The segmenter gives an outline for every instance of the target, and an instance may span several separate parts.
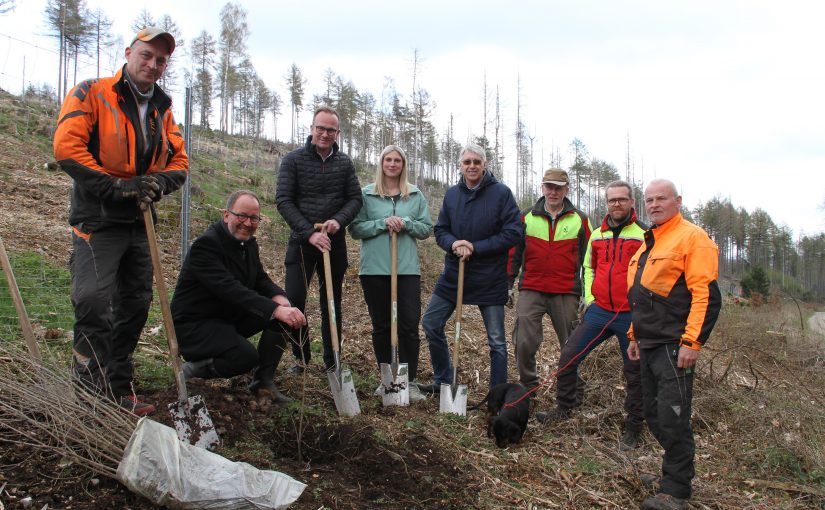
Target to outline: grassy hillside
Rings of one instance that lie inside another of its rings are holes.
[[[372,393],[379,381],[370,339],[370,325],[357,277],[358,245],[349,241],[350,266],[344,286],[344,362],[352,369],[363,413],[353,419],[338,418],[317,360],[303,377],[287,376],[291,356],[286,355],[278,376],[280,386],[297,401],[283,408],[261,407],[245,393],[249,377],[192,383],[190,393],[203,395],[225,442],[219,452],[228,458],[287,473],[309,485],[295,507],[305,509],[332,508],[632,508],[646,496],[637,474],[659,470],[661,450],[647,431],[641,447],[628,453],[619,450],[624,392],[620,359],[613,340],[586,359],[580,371],[587,382],[584,404],[569,422],[545,428],[532,420],[523,442],[502,451],[487,437],[483,413],[470,412],[466,419],[438,414],[438,401],[433,398],[407,408],[384,409]],[[696,374],[693,424],[698,446],[693,507],[702,509],[743,508],[766,509],[825,508],[825,347],[822,334],[801,329],[798,309],[792,303],[773,303],[757,308],[726,306],[708,346],[702,351]],[[66,219],[70,178],[42,169],[51,156],[50,134],[56,115],[55,105],[0,94],[0,233],[9,253],[38,336],[53,356],[69,361],[71,312],[68,267],[70,237]],[[277,283],[283,281],[283,256],[288,231],[274,208],[274,185],[279,157],[289,149],[285,145],[196,130],[192,140],[192,196],[190,240],[220,216],[224,198],[234,189],[250,188],[263,198],[266,220],[259,231],[266,266]],[[34,508],[153,508],[112,481],[91,482],[96,476],[48,455],[12,443],[18,438],[3,427],[0,412],[0,488],[0,504],[17,509],[21,498],[31,495]],[[159,311],[154,307],[136,354],[138,391],[162,408],[154,418],[169,423],[163,407],[176,398]],[[462,330],[465,334],[460,379],[469,385],[471,403],[484,398],[490,361],[479,313],[468,306]],[[180,192],[161,201],[160,235],[165,277],[172,290],[180,264]],[[424,306],[441,268],[441,253],[431,239],[421,244]],[[4,283],[0,284],[0,342],[20,342],[16,317]],[[552,329],[546,320],[545,340],[537,362],[544,377],[555,371],[559,352]],[[317,287],[312,287],[308,315],[313,337],[320,337]],[[552,379],[537,394],[535,406],[544,410],[555,404]],[[420,377],[426,381],[432,373],[423,332]],[[363,169],[362,184],[370,182],[372,171]],[[510,380],[517,377],[511,348]],[[513,309],[507,311],[508,332],[515,318]],[[433,214],[437,214],[439,197],[433,197]],[[321,351],[316,339],[312,351]]]

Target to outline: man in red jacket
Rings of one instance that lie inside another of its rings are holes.
[[[542,321],[545,314],[549,315],[561,349],[565,344],[574,326],[582,294],[581,271],[588,240],[592,229],[586,214],[575,207],[567,197],[569,190],[567,171],[551,168],[545,172],[542,183],[543,197],[529,210],[522,214],[525,235],[512,254],[508,270],[511,288],[521,269],[515,331],[515,352],[521,383],[528,388],[536,387],[539,383],[536,366],[536,354],[543,341]]]
[[[639,364],[629,360],[627,353],[628,343],[627,333],[631,319],[630,308],[627,298],[627,269],[631,258],[643,242],[643,236],[647,226],[638,221],[635,213],[632,187],[625,181],[613,181],[606,186],[605,195],[608,211],[601,224],[591,235],[584,261],[584,282],[586,310],[582,322],[573,332],[561,352],[556,390],[557,394],[557,407],[548,413],[538,412],[535,417],[543,423],[569,418],[572,410],[581,404],[580,394],[577,390],[577,379],[578,367],[588,354],[606,340],[615,335],[623,361],[623,371],[627,386],[624,408],[627,414],[621,444],[622,449],[635,449],[644,422]]]

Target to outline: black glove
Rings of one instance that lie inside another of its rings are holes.
[[[115,178],[113,186],[115,199],[123,200],[132,199],[147,203],[160,200],[162,193],[162,188],[159,181],[153,175],[143,175],[128,179]]]

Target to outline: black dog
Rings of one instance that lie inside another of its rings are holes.
[[[487,434],[489,438],[495,436],[497,447],[505,448],[512,443],[518,443],[526,430],[529,416],[530,398],[525,387],[520,384],[512,383],[503,383],[493,387],[482,402],[470,409],[476,409],[486,402],[488,406],[487,415]]]

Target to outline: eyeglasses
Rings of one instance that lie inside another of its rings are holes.
[[[233,211],[227,209],[227,212],[235,216],[242,222],[249,220],[252,224],[257,224],[261,221],[262,217],[257,215],[249,215],[242,213],[237,213]]]
[[[480,165],[483,163],[481,159],[465,159],[460,162],[464,165],[470,166],[469,165],[471,164],[476,165]]]
[[[613,206],[618,205],[623,205],[629,202],[631,200],[628,198],[616,198],[607,200],[608,204]]]
[[[339,130],[337,128],[333,128],[320,126],[314,126],[314,129],[320,134],[326,133],[327,135],[332,136],[336,135],[337,134]]]

